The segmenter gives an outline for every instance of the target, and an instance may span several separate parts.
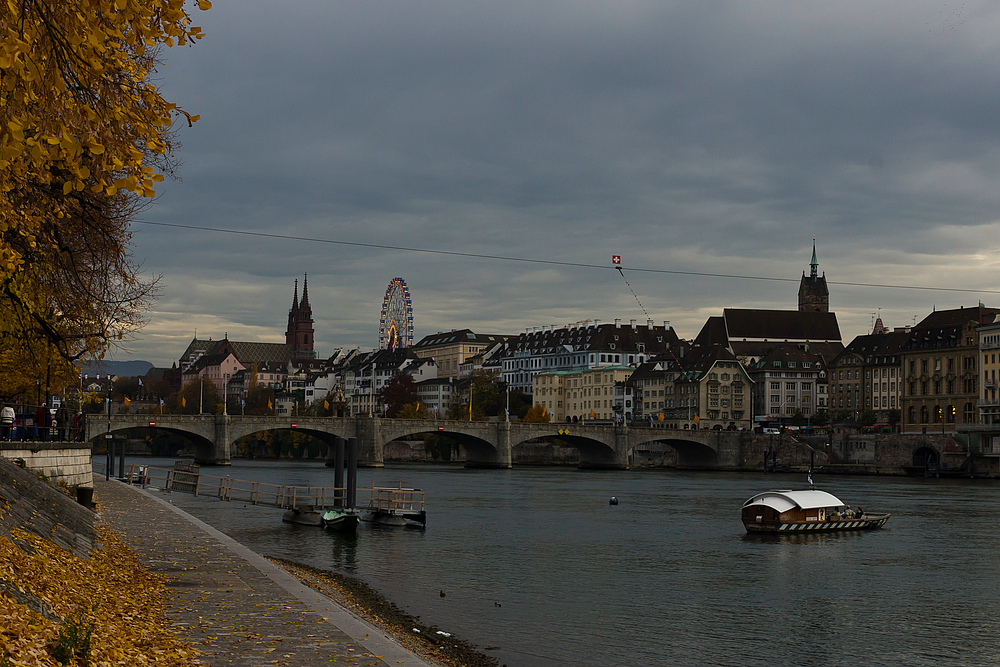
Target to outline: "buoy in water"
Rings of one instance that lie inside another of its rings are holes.
[[[617,497],[612,496],[609,501],[609,505],[618,505],[618,501]]]

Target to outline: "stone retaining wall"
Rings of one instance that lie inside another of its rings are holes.
[[[17,441],[13,442],[0,442],[0,456],[11,461],[23,460],[25,469],[43,474],[56,484],[63,481],[69,486],[93,487],[92,460],[92,451],[89,443],[67,442]]]

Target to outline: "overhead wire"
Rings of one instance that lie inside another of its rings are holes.
[[[605,270],[617,268],[602,264],[519,257],[394,245],[389,244],[349,241],[264,232],[221,228],[144,220],[133,220],[136,224],[197,231],[316,243],[384,250],[388,250],[478,259]],[[799,282],[799,278],[788,278],[768,276],[689,271],[670,269],[637,267],[629,266],[630,271],[658,274],[778,282]],[[982,289],[888,284],[828,280],[829,285],[872,288],[987,294],[1000,294],[1000,289]]]

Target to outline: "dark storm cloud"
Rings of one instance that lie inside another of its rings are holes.
[[[218,0],[213,10],[197,17],[208,36],[192,49],[168,51],[162,74],[166,95],[203,119],[180,133],[183,182],[167,184],[146,219],[361,242],[598,263],[620,252],[632,266],[795,278],[807,267],[813,234],[819,235],[820,263],[830,280],[992,288],[996,227],[998,152],[998,15],[991,5],[906,2],[856,3],[725,2],[643,3],[271,2]],[[646,318],[617,273],[540,267],[146,227],[138,229],[137,246],[151,270],[164,273],[167,290],[149,329],[228,330],[232,336],[280,338],[293,279],[308,271],[320,346],[374,344],[381,293],[394,274],[406,277],[414,294],[418,334],[460,326],[503,332],[588,318]],[[693,337],[706,317],[727,306],[794,307],[797,285],[641,274],[630,276],[652,319],[670,319],[682,336]],[[891,326],[941,305],[974,304],[976,297],[834,287],[832,299],[847,338],[864,331],[877,307]],[[251,305],[234,308],[230,294],[245,294]],[[165,322],[158,311],[178,313]]]

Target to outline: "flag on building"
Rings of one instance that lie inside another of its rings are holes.
[[[613,255],[612,257],[612,261],[614,265],[619,265],[621,264],[621,260],[620,255]]]

